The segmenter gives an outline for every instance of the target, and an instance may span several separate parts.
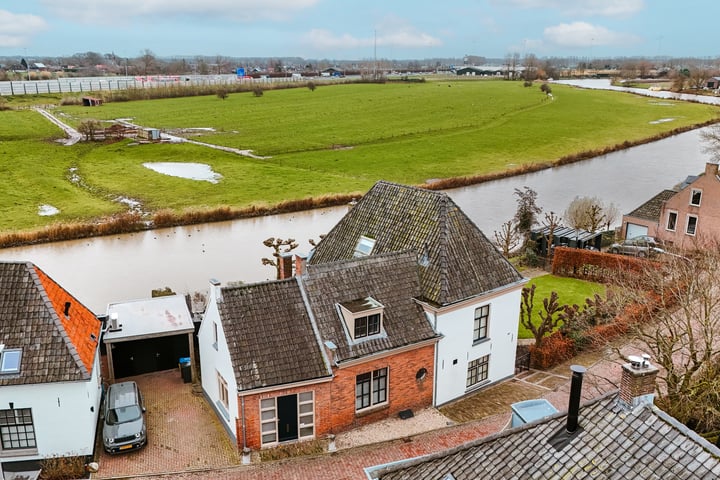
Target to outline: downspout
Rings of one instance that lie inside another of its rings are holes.
[[[433,406],[436,406],[437,398],[438,380],[439,360],[439,342],[435,342],[435,354],[434,352],[435,359],[434,363],[435,365],[435,370],[433,376]],[[436,310],[433,314],[433,329],[436,334],[438,333],[437,328],[437,313]]]
[[[243,450],[244,452],[247,447],[246,440],[246,430],[245,407],[245,400],[244,396],[241,396],[241,414],[242,420],[241,424],[242,434],[242,442]]]

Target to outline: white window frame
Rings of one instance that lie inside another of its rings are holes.
[[[675,232],[677,229],[677,225],[679,216],[677,211],[668,211],[668,214],[665,227],[667,231],[671,231]],[[670,220],[672,216],[674,216],[673,228],[670,228]]]
[[[384,335],[384,306],[372,297],[368,297],[350,302],[335,304],[343,320],[351,340],[359,342],[378,337]],[[367,318],[366,323],[365,334],[356,336],[356,321],[363,318]],[[370,333],[369,326],[370,324],[369,319],[375,315],[379,315],[379,323],[377,331]],[[362,304],[361,306],[353,305],[359,302]]]
[[[687,216],[686,223],[685,234],[691,236],[696,236],[699,220],[697,215],[688,214]],[[694,228],[691,234],[690,230],[689,232],[691,218],[692,219],[694,219]]]
[[[389,400],[389,367],[383,367],[369,372],[365,372],[356,376],[355,391],[355,411],[358,413],[381,406],[388,404]],[[369,392],[360,392],[362,397],[369,395],[369,405],[358,406],[358,377],[370,374]],[[385,397],[381,400],[379,395],[382,391]]]
[[[372,252],[374,248],[376,241],[375,239],[362,235],[361,235],[355,247],[353,255],[354,258],[369,256]]]
[[[22,354],[22,349],[2,349],[0,352],[0,375],[10,375],[19,373],[21,368]]]
[[[278,425],[279,419],[277,415],[277,397],[259,399],[260,417],[260,439],[262,448],[278,445]],[[313,390],[309,390],[289,395],[297,395],[297,406],[298,440],[307,440],[315,437],[315,414],[314,399],[315,395]]]
[[[691,188],[691,193],[689,201],[690,206],[700,206],[702,201],[702,193],[703,193],[702,189],[693,188],[692,190]],[[699,198],[697,203],[694,203],[693,198],[694,200],[695,194],[699,194]]]
[[[229,412],[229,391],[227,382],[220,373],[216,371],[216,373],[218,384],[218,399],[222,406]]]

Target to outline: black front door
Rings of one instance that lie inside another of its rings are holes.
[[[277,397],[278,423],[278,441],[281,442],[292,440],[296,440],[298,437],[298,422],[297,399],[297,395],[286,395],[288,396]]]

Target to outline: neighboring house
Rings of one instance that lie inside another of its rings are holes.
[[[414,253],[422,292],[416,297],[433,329],[443,337],[438,344],[435,365],[435,381],[434,404],[441,405],[482,387],[514,375],[518,326],[522,287],[527,282],[446,193],[428,190],[381,181],[377,183],[338,223],[318,244],[306,262],[312,265],[410,250]]]
[[[93,454],[102,389],[100,367],[99,339],[101,332],[101,323],[94,314],[35,265],[28,262],[2,262],[0,266],[0,463],[4,468],[9,463],[58,456],[89,456]]]
[[[718,174],[718,163],[708,162],[703,174],[690,177],[674,190],[665,190],[623,218],[622,232],[626,238],[642,235],[654,236],[666,243],[680,249],[686,249],[716,244],[720,241],[720,178]]]
[[[656,368],[627,364],[622,367],[620,394],[614,392],[579,407],[580,398],[571,396],[569,411],[471,442],[441,453],[366,469],[368,479],[389,480],[411,479],[416,480],[475,480],[480,478],[507,479],[583,479],[598,478],[624,480],[676,479],[697,480],[717,479],[720,475],[720,449],[653,405],[652,398]]]
[[[719,89],[720,87],[720,77],[710,77],[706,82],[705,88],[709,89]]]
[[[431,406],[433,396],[433,367],[437,338],[416,298],[421,295],[416,256],[413,252],[402,252],[307,267],[289,279],[225,288],[213,280],[209,302],[198,334],[203,391],[217,412],[222,424],[243,450],[270,447],[289,441],[316,439],[409,410]]]

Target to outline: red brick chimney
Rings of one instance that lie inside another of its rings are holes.
[[[631,409],[642,403],[653,404],[655,388],[655,380],[659,370],[649,363],[649,355],[643,355],[642,357],[634,356],[629,357],[629,363],[622,365],[622,371],[619,398],[619,402],[625,409]]]
[[[291,278],[293,275],[293,254],[289,252],[279,254],[281,255],[278,257],[279,267],[279,280]]]
[[[714,162],[707,162],[706,165],[705,170],[705,174],[709,176],[717,176],[718,174],[718,163]]]
[[[300,276],[304,273],[305,267],[307,260],[307,254],[296,253],[295,256],[295,275]]]

